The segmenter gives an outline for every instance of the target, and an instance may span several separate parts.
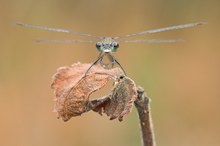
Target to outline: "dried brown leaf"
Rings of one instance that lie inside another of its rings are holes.
[[[112,92],[109,97],[110,98],[110,102],[108,102],[104,108],[104,112],[109,116],[110,116],[110,120],[111,120],[118,118],[120,122],[121,121],[123,120],[123,116],[129,113],[130,113],[131,110],[133,106],[135,99],[136,101],[137,95],[136,86],[133,80],[126,76],[121,76],[118,78],[118,82],[115,85]]]
[[[90,110],[89,102],[89,98],[90,94],[101,88],[106,85],[107,82],[119,74],[122,74],[122,70],[120,68],[116,68],[109,70],[104,69],[101,65],[95,65],[90,69],[88,74],[85,77],[85,73],[91,65],[92,64],[86,64],[76,63],[74,64],[66,67],[62,67],[58,69],[56,74],[53,77],[52,85],[51,86],[55,93],[55,110],[58,114],[58,117],[60,117],[65,121],[69,120],[72,117],[81,115],[81,114]]]
[[[106,113],[108,117],[109,115],[111,120],[118,118],[120,122],[121,121],[123,120],[123,116],[129,113],[130,113],[131,110],[133,106],[135,99],[136,101],[137,95],[136,86],[133,80],[126,76],[120,76],[117,78],[117,82],[115,82],[115,87],[114,85],[113,89],[109,95],[103,98],[96,100],[91,101],[90,105],[91,104],[94,108],[93,107],[93,111],[97,112],[102,115],[102,112]]]

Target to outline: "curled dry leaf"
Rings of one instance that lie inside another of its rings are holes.
[[[71,117],[76,116],[78,116],[87,111],[91,110],[89,98],[90,94],[101,88],[106,85],[107,82],[111,79],[120,74],[122,74],[122,70],[120,68],[116,68],[109,70],[104,69],[101,65],[95,65],[91,68],[86,76],[85,77],[85,73],[91,65],[92,64],[87,64],[75,63],[74,65],[59,68],[56,73],[53,77],[53,79],[51,87],[54,91],[55,93],[55,105],[54,109],[58,114],[58,118],[62,118],[64,121],[68,121]]]
[[[133,80],[125,76],[120,76],[117,83],[112,92],[110,96],[110,101],[104,108],[104,112],[109,116],[111,120],[117,118],[121,121],[123,120],[123,116],[129,113],[131,113],[130,112],[137,97],[136,86]]]
[[[118,118],[120,122],[121,121],[123,120],[123,116],[129,113],[130,113],[131,110],[133,106],[134,101],[136,100],[137,96],[136,86],[133,80],[132,81],[129,77],[123,76],[119,76],[112,91],[109,96],[106,97],[99,100],[95,100],[91,103],[95,104],[93,105],[97,104],[95,108],[93,110],[100,113],[100,114],[103,112],[107,114],[107,116],[110,116],[110,120],[112,120]],[[105,109],[104,110],[104,111],[101,110]]]

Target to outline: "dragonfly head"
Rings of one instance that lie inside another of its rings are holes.
[[[98,51],[109,53],[107,52],[116,52],[119,46],[118,42],[116,42],[113,38],[109,37],[104,38],[102,41],[96,43],[96,47]]]

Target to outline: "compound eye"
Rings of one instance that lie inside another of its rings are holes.
[[[97,50],[100,51],[101,51],[102,43],[101,42],[97,42],[96,45]]]
[[[118,47],[120,45],[116,42],[114,42],[111,44],[115,47]]]
[[[119,46],[120,45],[116,42],[114,42],[112,43],[114,50],[112,51],[116,51]]]

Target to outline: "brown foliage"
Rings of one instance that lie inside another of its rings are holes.
[[[57,113],[59,118],[61,117],[64,121],[68,121],[71,117],[78,116],[87,111],[92,110],[99,112],[101,114],[103,109],[106,114],[112,119],[119,118],[120,122],[123,116],[129,112],[132,107],[133,103],[137,96],[136,91],[136,87],[133,81],[127,77],[122,76],[123,72],[120,68],[114,68],[109,70],[104,68],[100,65],[94,65],[85,76],[85,73],[92,64],[87,64],[75,63],[74,65],[59,68],[56,73],[53,77],[52,85],[51,86],[55,93],[55,110]],[[112,79],[114,80],[115,84],[110,94],[103,98],[97,99],[99,100],[94,100],[90,101],[89,98],[92,93],[100,89],[105,86],[107,82]]]
[[[134,82],[129,78],[125,76],[119,76],[116,81],[114,86],[113,89],[108,96],[103,98],[99,100],[92,101],[93,104],[97,104],[95,108],[93,110],[99,113],[100,115],[103,112],[107,114],[107,116],[110,116],[110,120],[112,120],[118,118],[120,122],[121,121],[123,120],[123,116],[129,113],[130,113],[131,110],[133,106],[133,104],[137,97],[136,86]]]
[[[104,112],[109,116],[111,120],[117,118],[120,120],[118,121],[122,121],[123,116],[129,113],[130,113],[133,104],[137,97],[136,86],[134,82],[134,81],[129,78],[124,76],[120,76],[118,79],[118,81],[110,94],[110,102],[108,102],[104,108]]]

